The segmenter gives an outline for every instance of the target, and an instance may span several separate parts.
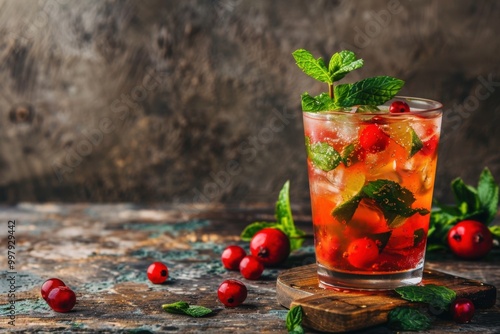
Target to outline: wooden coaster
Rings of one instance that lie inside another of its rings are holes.
[[[388,313],[393,309],[402,306],[415,306],[419,304],[409,302],[402,299],[393,290],[378,292],[339,291],[319,288],[319,283],[316,270],[316,264],[298,267],[282,272],[277,279],[277,298],[279,303],[288,309],[297,305],[302,306],[304,314],[303,325],[317,330],[329,332],[341,332],[362,329],[387,322]],[[465,297],[471,299],[477,308],[487,308],[493,306],[496,301],[496,290],[494,286],[477,281],[455,276],[432,270],[424,270],[423,285],[432,284],[445,286],[455,291],[458,297]]]

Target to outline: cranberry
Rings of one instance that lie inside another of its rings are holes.
[[[379,249],[375,241],[369,238],[365,237],[364,238],[360,238],[353,241],[349,244],[347,251],[344,255],[352,266],[361,269],[367,269],[372,266],[377,259],[379,255]]]
[[[389,112],[392,113],[401,113],[410,112],[410,108],[408,104],[406,102],[402,101],[393,101],[389,108]]]
[[[450,307],[450,311],[454,320],[458,323],[469,323],[473,317],[475,310],[474,305],[472,301],[466,298],[458,298],[452,303]]]
[[[148,267],[147,272],[148,279],[153,283],[156,284],[161,284],[165,282],[168,278],[168,269],[166,265],[161,262],[154,262]]]
[[[60,286],[53,288],[50,292],[47,297],[47,303],[54,311],[63,313],[71,311],[76,303],[76,296],[74,292],[70,288],[66,286]]]
[[[285,261],[288,257],[290,253],[290,241],[286,234],[279,230],[274,228],[264,228],[255,234],[250,243],[250,250],[252,255],[259,258],[264,265],[269,266],[277,265]]]
[[[242,247],[235,245],[229,245],[223,252],[221,256],[221,260],[225,268],[229,270],[237,270],[239,269],[239,265],[242,259],[246,256],[246,252],[245,251]]]
[[[247,296],[247,289],[245,285],[240,281],[231,279],[225,281],[218,287],[218,298],[225,306],[230,307],[236,307],[244,302]]]
[[[492,234],[486,225],[474,220],[466,220],[460,222],[450,229],[447,237],[449,246],[453,253],[458,256],[465,259],[478,259],[484,257],[491,249],[493,245],[493,239]]]
[[[386,148],[389,143],[389,138],[380,128],[377,124],[369,124],[362,130],[359,137],[359,141],[362,148],[371,153],[376,153],[382,151]]]
[[[61,280],[57,278],[50,278],[43,283],[41,289],[41,293],[42,297],[46,302],[49,292],[53,289],[60,286],[66,286],[64,282]]]
[[[240,272],[244,278],[251,280],[256,280],[260,278],[264,270],[264,266],[260,260],[256,257],[250,255],[245,257],[241,260],[239,267],[240,271]]]

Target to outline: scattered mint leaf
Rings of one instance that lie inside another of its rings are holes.
[[[368,78],[352,84],[345,84],[337,85],[334,90],[334,100],[336,105],[342,107],[348,107],[356,105],[379,105],[384,103],[394,97],[404,84],[402,80],[386,76],[377,76],[379,77]]]
[[[485,223],[488,224],[493,221],[496,216],[498,208],[499,196],[499,186],[495,182],[493,176],[488,168],[485,168],[480,175],[478,185],[477,192],[480,204],[481,209],[485,212]]]
[[[251,241],[251,240],[256,233],[262,229],[267,228],[276,228],[281,229],[281,225],[279,223],[273,222],[254,222],[248,225],[247,225],[243,231],[240,236],[243,241]]]
[[[429,329],[431,326],[431,321],[429,317],[424,313],[417,309],[412,308],[408,307],[399,307],[394,309],[389,313],[388,318],[388,326],[395,330],[412,331],[419,331]]]
[[[292,53],[297,65],[301,68],[304,73],[319,81],[326,83],[332,84],[333,81],[328,69],[325,64],[322,58],[315,59],[309,51],[303,49],[299,49]]]
[[[340,80],[345,77],[345,75],[354,70],[359,68],[363,66],[363,59],[357,59],[353,51],[344,50],[334,54],[331,58],[329,64],[329,72],[332,78],[332,82]]]
[[[438,310],[448,310],[451,303],[456,297],[456,293],[452,290],[443,286],[430,284],[423,286],[408,286],[396,288],[395,290],[403,299],[414,302],[421,302],[429,304]]]
[[[301,306],[294,306],[288,311],[286,319],[286,324],[288,333],[299,334],[305,333],[301,325],[303,316],[303,311]]]
[[[327,93],[323,93],[315,97],[312,96],[307,93],[303,93],[301,97],[301,102],[303,111],[314,112],[333,110],[338,109],[334,102]]]
[[[314,165],[322,170],[327,172],[336,168],[340,163],[342,159],[339,153],[332,147],[328,143],[324,142],[320,142],[312,144],[309,137],[306,137],[305,141],[306,143],[306,148],[308,156],[311,160]]]
[[[278,200],[276,204],[275,212],[277,221],[284,233],[289,237],[291,249],[292,251],[300,248],[304,240],[302,237],[306,234],[302,231],[296,228],[293,219],[289,197],[289,190],[290,182],[286,181],[281,190],[278,197]]]
[[[163,304],[162,309],[169,313],[178,314],[183,314],[188,315],[192,317],[202,317],[214,312],[210,309],[202,306],[194,305],[189,305],[187,302],[179,301],[169,304]]]

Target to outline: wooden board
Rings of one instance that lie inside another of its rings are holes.
[[[417,306],[418,304],[409,302],[402,299],[393,291],[369,292],[326,290],[319,287],[315,264],[295,268],[282,272],[277,279],[277,298],[279,303],[288,308],[298,305],[302,306],[304,312],[303,325],[320,331],[333,332],[340,332],[361,329],[385,323],[389,312],[393,309],[400,306]],[[455,291],[458,297],[465,297],[471,299],[478,308],[487,308],[493,306],[496,300],[496,290],[494,286],[477,281],[450,275],[432,270],[424,270],[423,284],[433,284],[445,286]]]

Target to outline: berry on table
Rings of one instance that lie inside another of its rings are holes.
[[[221,258],[222,263],[225,268],[229,270],[237,270],[239,269],[239,265],[242,259],[246,256],[246,252],[245,251],[242,247],[235,245],[231,245],[224,249],[222,253]]]
[[[251,280],[256,280],[260,278],[264,270],[264,266],[262,262],[258,258],[251,255],[244,257],[241,261],[239,266],[240,272],[244,278]]]
[[[408,104],[406,102],[402,101],[393,101],[389,108],[389,112],[392,113],[401,113],[410,112],[410,108]]]
[[[264,228],[254,235],[250,243],[250,250],[252,255],[258,258],[264,265],[269,266],[277,265],[285,261],[288,257],[290,253],[290,242],[288,236],[280,230],[273,228]]]
[[[66,286],[64,282],[61,280],[57,278],[50,278],[43,283],[41,288],[41,292],[42,298],[46,301],[49,294],[51,290],[57,287],[62,286]]]
[[[54,311],[58,312],[63,313],[71,311],[76,303],[76,296],[74,292],[70,288],[66,286],[60,286],[53,288],[50,292],[47,297],[47,303]]]
[[[240,281],[231,279],[225,281],[218,287],[218,298],[225,306],[230,307],[236,307],[244,302],[247,296],[247,289],[245,285]]]
[[[362,130],[359,137],[359,142],[361,146],[365,150],[370,153],[376,153],[384,150],[388,146],[389,142],[389,136],[382,131],[380,127],[376,124],[370,124],[365,127]]]
[[[168,278],[168,269],[166,265],[161,262],[154,262],[148,267],[147,274],[148,278],[152,283],[157,284],[161,284],[165,282]]]
[[[472,220],[464,220],[452,227],[448,233],[447,240],[448,238],[448,244],[453,253],[463,259],[478,259],[484,257],[491,249],[493,245],[493,237],[491,232],[486,225],[480,222]]]
[[[466,298],[458,298],[451,304],[450,309],[451,314],[454,320],[458,323],[469,323],[474,315],[475,309],[474,305],[472,301]]]

